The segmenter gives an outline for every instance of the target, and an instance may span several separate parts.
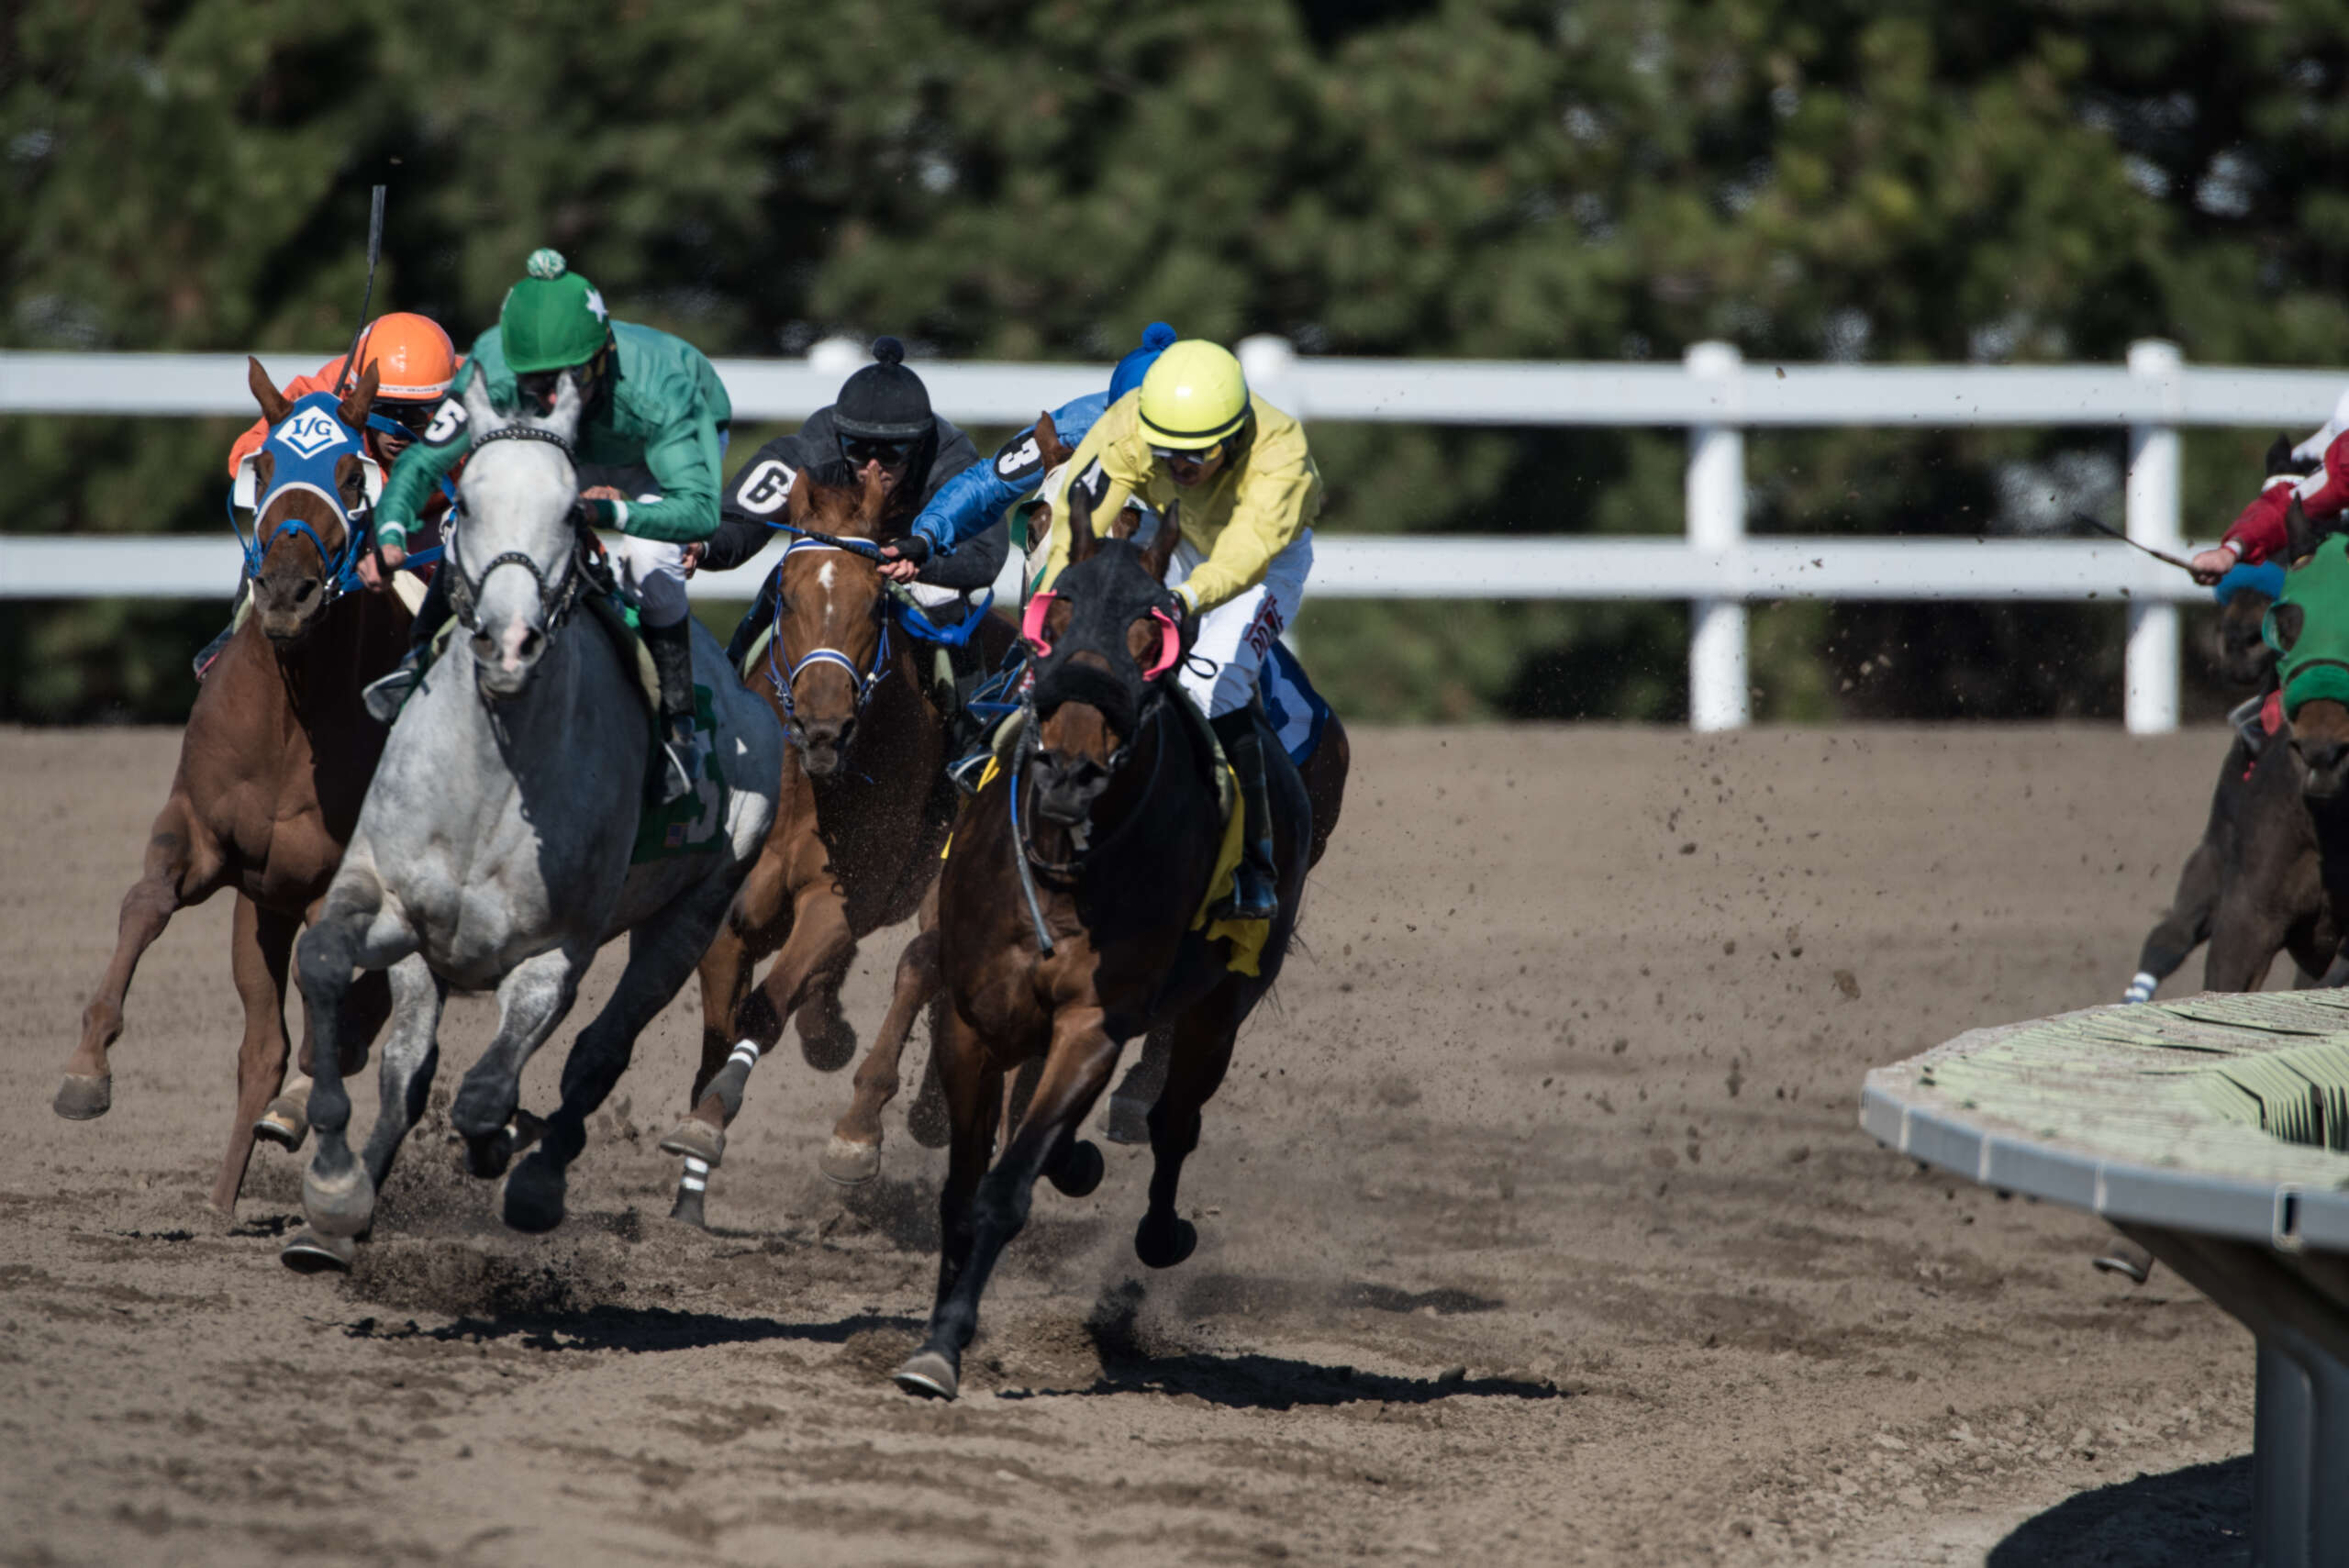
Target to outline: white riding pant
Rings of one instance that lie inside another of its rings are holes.
[[[688,614],[683,544],[631,536],[621,536],[614,550],[620,584],[638,600],[641,623],[653,628],[676,624]]]
[[[1273,645],[1299,611],[1312,562],[1312,534],[1309,528],[1273,558],[1262,583],[1201,616],[1193,656],[1214,664],[1212,669],[1201,675],[1187,662],[1178,673],[1181,686],[1210,718],[1242,708],[1256,691],[1258,672]],[[1179,585],[1205,559],[1187,540],[1178,545],[1168,575],[1169,586]]]

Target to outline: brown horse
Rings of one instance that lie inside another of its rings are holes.
[[[958,1390],[960,1356],[975,1330],[979,1298],[1002,1249],[1023,1228],[1038,1175],[1073,1196],[1091,1192],[1105,1171],[1099,1150],[1075,1135],[1129,1040],[1165,1027],[1172,1036],[1167,1082],[1148,1116],[1155,1167],[1135,1252],[1151,1268],[1178,1264],[1197,1247],[1197,1230],[1175,1212],[1181,1166],[1197,1143],[1201,1108],[1221,1082],[1240,1025],[1276,979],[1297,915],[1312,830],[1307,792],[1278,744],[1264,737],[1280,906],[1253,965],[1236,959],[1227,938],[1198,929],[1226,833],[1210,736],[1170,671],[1149,679],[1177,605],[1162,582],[1178,532],[1173,507],[1152,546],[1099,539],[1081,497],[1069,507],[1070,555],[1044,624],[1050,650],[1038,657],[1031,710],[1006,769],[985,784],[963,814],[939,889],[939,962],[951,1004],[936,1054],[952,1126],[952,1154],[941,1200],[942,1246],[937,1298],[924,1343],[895,1375],[907,1392],[951,1399]],[[990,1171],[1005,1074],[1041,1057],[1030,1101]]]
[[[852,1102],[839,1120],[820,1162],[824,1174],[845,1186],[860,1184],[879,1173],[884,1132],[881,1114],[900,1089],[900,1059],[915,1020],[944,989],[938,962],[935,895],[922,905],[918,931],[901,953],[890,1006],[869,1051],[854,1075]],[[1337,716],[1331,713],[1315,750],[1298,768],[1312,808],[1312,839],[1307,869],[1319,865],[1340,817],[1351,762],[1350,740]],[[1172,1036],[1160,1030],[1149,1035],[1125,1077],[1108,1098],[1103,1131],[1113,1142],[1138,1143],[1147,1141],[1146,1116],[1165,1080]],[[1072,456],[1048,413],[1040,416],[1034,431],[1047,471],[1062,469]],[[1031,561],[1041,557],[1048,546],[1053,513],[1049,501],[1038,501],[1030,510],[1028,552]],[[1107,538],[1128,540],[1137,530],[1141,513],[1129,507],[1101,529]],[[936,1084],[933,1071],[924,1090]]]
[[[335,499],[312,488],[282,488],[254,520],[259,563],[251,577],[251,614],[209,672],[191,713],[170,797],[150,830],[143,872],[122,903],[117,950],[83,1016],[83,1031],[53,1106],[72,1120],[102,1117],[112,1106],[108,1051],[123,1030],[123,1003],[138,962],[177,910],[228,888],[236,894],[231,968],[246,1016],[235,1119],[210,1202],[232,1213],[257,1133],[294,1149],[304,1138],[300,1085],[280,1099],[289,1053],[284,1012],[290,947],[338,867],[383,746],[385,731],[364,714],[360,688],[395,665],[406,642],[410,613],[391,593],[338,594],[327,557],[345,550],[351,513],[363,502],[361,437],[378,381],[372,364],[335,409],[352,450],[334,462]],[[364,1048],[389,1012],[389,990],[378,974],[355,991],[341,1037]],[[293,408],[256,361],[250,361],[250,387],[273,428],[284,424]],[[261,494],[268,494],[274,457],[265,449],[256,461]]]
[[[752,1064],[780,1039],[783,1019],[796,1016],[812,1058],[847,1028],[838,1010],[837,990],[863,937],[913,916],[935,877],[956,797],[943,773],[952,737],[951,712],[933,684],[931,649],[904,629],[873,560],[857,546],[881,544],[884,495],[877,479],[862,484],[843,463],[799,473],[786,502],[786,524],[799,535],[781,562],[776,629],[765,668],[746,678],[779,714],[790,742],[774,826],[701,968],[704,1015],[703,1054],[693,1087],[693,1108],[661,1147],[687,1160],[672,1217],[702,1224],[708,1169],[718,1164]],[[974,632],[991,661],[1009,648],[1013,628],[992,616]],[[763,983],[751,989],[753,965],[781,949]]]

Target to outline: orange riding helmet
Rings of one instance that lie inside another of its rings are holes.
[[[420,315],[395,311],[379,317],[362,333],[355,360],[362,368],[373,362],[379,377],[377,397],[395,402],[437,403],[449,390],[458,369],[457,354],[449,337],[438,324]]]

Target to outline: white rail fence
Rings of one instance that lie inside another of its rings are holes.
[[[1313,597],[1686,599],[1691,602],[1691,725],[1708,731],[1748,723],[1747,605],[1788,598],[2129,601],[2124,719],[2140,734],[2175,729],[2178,713],[2179,605],[2201,595],[2183,575],[2117,543],[2069,540],[1753,537],[1745,533],[1746,428],[1802,427],[2119,426],[2127,428],[2126,529],[2132,540],[2175,552],[2186,548],[2180,527],[2180,428],[2190,425],[2308,430],[2329,417],[2344,378],[2331,372],[2188,367],[2174,344],[2137,342],[2123,366],[1999,367],[1747,364],[1731,344],[1695,344],[1678,365],[1306,359],[1278,339],[1252,338],[1239,349],[1253,388],[1306,420],[1536,426],[1683,426],[1690,431],[1684,538],[1359,538],[1333,535],[1318,541]],[[242,355],[0,352],[0,415],[241,416],[251,412]],[[0,598],[225,595],[238,568],[228,539],[0,536]],[[1105,380],[1097,365],[925,362],[918,367],[941,414],[969,424],[1019,424]],[[797,361],[718,360],[740,420],[801,418],[827,403],[864,354],[861,345],[835,339]],[[764,562],[696,579],[696,593],[747,599]],[[329,354],[264,356],[281,381],[327,360]]]

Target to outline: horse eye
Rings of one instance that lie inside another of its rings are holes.
[[[2295,645],[2304,628],[2305,611],[2301,605],[2295,603],[2277,604],[2273,610],[2275,632],[2278,642],[2287,652]]]

